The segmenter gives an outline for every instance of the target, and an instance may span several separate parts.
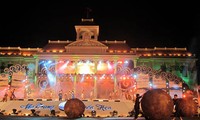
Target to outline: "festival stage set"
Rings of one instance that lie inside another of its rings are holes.
[[[196,57],[185,48],[132,48],[127,44],[125,40],[119,41],[115,40],[111,41],[106,40],[102,41],[98,41],[99,30],[99,26],[94,23],[94,19],[82,19],[80,24],[75,26],[76,34],[76,41],[62,40],[49,40],[46,46],[42,48],[31,48],[9,47],[0,47],[0,63],[1,67],[0,82],[0,96],[2,100],[0,103],[0,109],[5,111],[6,114],[12,113],[12,109],[16,109],[21,111],[20,114],[23,115],[30,113],[30,109],[35,109],[41,115],[50,114],[50,110],[54,110],[61,116],[66,116],[62,109],[65,101],[74,97],[82,99],[86,106],[85,115],[91,116],[91,111],[96,111],[96,116],[111,116],[112,111],[117,111],[117,114],[121,116],[128,116],[130,111],[133,109],[135,94],[143,94],[148,90],[158,88],[162,89],[172,96],[177,93],[179,97],[184,97],[188,89],[194,90],[197,82]],[[62,101],[59,101],[58,93],[62,91]],[[16,98],[12,98],[12,91],[15,90],[14,94]],[[5,93],[7,93],[7,101],[5,98]]]

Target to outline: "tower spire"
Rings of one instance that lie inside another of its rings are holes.
[[[82,17],[81,22],[80,24],[84,25],[82,24],[86,25],[85,24],[89,25],[90,23],[90,25],[95,24],[94,21],[94,20],[91,15],[90,13],[92,12],[92,9],[88,7],[85,8],[83,19]]]
[[[92,9],[88,7],[86,7],[86,17],[87,19],[91,17],[90,14],[91,11],[92,13]]]

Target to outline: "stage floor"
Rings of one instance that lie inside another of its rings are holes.
[[[68,118],[64,117],[28,117],[12,116],[0,116],[0,120],[65,120]],[[133,117],[114,117],[98,118],[91,118],[85,117],[87,118],[78,118],[75,120],[132,120],[135,118]],[[183,120],[199,120],[200,118],[200,117],[196,117],[188,118],[184,117]],[[145,120],[145,119],[144,117],[140,117],[136,120]]]

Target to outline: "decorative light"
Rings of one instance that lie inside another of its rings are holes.
[[[186,55],[191,56],[193,55],[189,53]]]
[[[53,53],[58,52],[56,50],[52,50],[52,52],[55,52]]]
[[[133,76],[135,80],[137,77],[137,75],[135,74]]]
[[[147,54],[147,56],[151,56],[151,54]]]
[[[64,52],[62,51],[64,50],[59,50],[60,53]]]

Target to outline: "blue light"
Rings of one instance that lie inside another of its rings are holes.
[[[53,62],[50,60],[47,62],[49,64]]]
[[[127,59],[124,63],[128,64],[126,63],[128,63]]]
[[[136,73],[135,75],[134,73],[133,78],[136,79],[137,77]]]

